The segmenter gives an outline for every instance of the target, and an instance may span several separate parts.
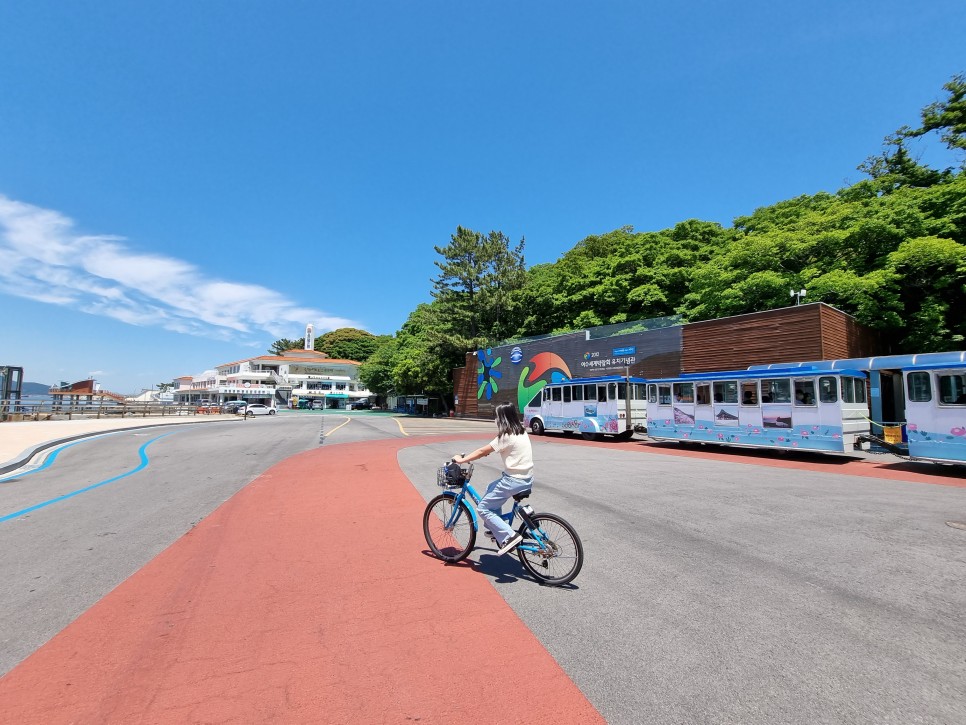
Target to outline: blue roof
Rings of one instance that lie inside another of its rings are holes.
[[[872,370],[895,369],[903,369],[914,365],[925,364],[966,362],[966,351],[951,352],[880,356],[865,358],[858,358],[814,361],[794,363],[778,363],[767,365],[757,365],[749,366],[748,370],[780,369],[797,366],[802,367],[813,367],[821,370],[846,369]]]
[[[721,371],[702,373],[692,373],[674,377],[648,379],[648,383],[663,382],[691,382],[709,380],[760,379],[788,378],[825,375],[830,375],[861,378],[866,379],[866,372],[856,369],[828,370],[798,367],[796,368],[745,370]]]
[[[903,371],[921,371],[930,370],[953,369],[961,369],[966,368],[966,362],[953,362],[947,363],[934,362],[930,363],[925,363],[914,365],[910,365],[903,368]]]

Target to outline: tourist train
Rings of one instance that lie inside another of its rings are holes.
[[[636,432],[646,432],[649,440],[708,443],[730,446],[843,453],[875,445],[913,460],[966,464],[966,352],[956,352],[764,365],[742,370],[703,372],[660,378],[613,376],[570,379],[548,383],[524,408],[525,425],[535,434],[551,431],[580,434],[588,440],[606,435],[625,440]]]
[[[852,451],[862,436],[870,434],[865,373],[859,370],[820,371],[808,368],[782,369],[754,371],[745,370],[687,374],[671,378],[647,379],[648,437],[653,440],[695,441],[759,448],[779,448],[834,452]]]
[[[636,431],[646,431],[647,407],[645,397],[645,378],[615,375],[550,382],[524,407],[524,424],[535,434],[541,434],[545,431],[557,431],[569,434],[580,433],[585,439],[592,440],[605,435],[628,441]]]

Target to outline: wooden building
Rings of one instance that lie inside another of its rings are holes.
[[[466,354],[466,366],[453,371],[455,410],[457,416],[492,418],[496,404],[514,401],[521,409],[531,397],[529,393],[537,380],[571,379],[624,373],[641,377],[667,377],[686,373],[747,368],[752,365],[862,357],[888,353],[874,332],[859,325],[854,318],[826,304],[819,302],[707,321],[674,325],[597,338],[591,330],[509,344]]]

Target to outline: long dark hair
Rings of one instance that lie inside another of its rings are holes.
[[[511,403],[502,403],[497,406],[496,411],[496,422],[499,436],[524,434],[525,430],[515,406]]]

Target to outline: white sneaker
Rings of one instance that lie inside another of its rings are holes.
[[[503,555],[516,548],[523,540],[523,536],[519,533],[515,533],[508,539],[498,551],[498,555]]]

